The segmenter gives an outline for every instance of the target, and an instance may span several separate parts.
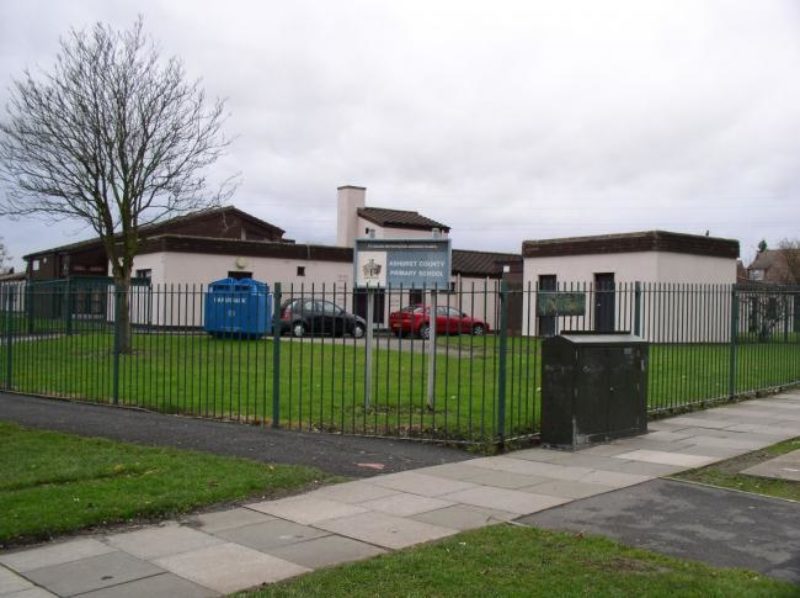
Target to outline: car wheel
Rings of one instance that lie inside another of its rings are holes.
[[[480,324],[475,324],[472,329],[472,335],[477,336],[484,336],[486,331],[484,326]]]
[[[428,324],[422,324],[418,330],[418,335],[421,339],[428,340],[430,337],[430,328]]]
[[[297,338],[300,338],[306,335],[306,327],[303,322],[297,321],[292,326],[292,335]]]
[[[363,325],[357,322],[352,329],[352,335],[355,339],[359,339],[364,337],[365,333],[365,329]]]
[[[395,336],[396,334],[397,338],[402,338],[405,336],[405,332],[401,329],[399,329],[395,331]]]

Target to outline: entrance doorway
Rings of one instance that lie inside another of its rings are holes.
[[[615,286],[614,273],[596,273],[594,277],[595,296],[594,317],[595,324],[594,329],[598,332],[610,332],[614,330],[615,326]]]
[[[538,332],[539,336],[549,337],[556,335],[556,316],[539,316],[538,321]],[[557,275],[539,275],[539,292],[550,292],[557,291]]]

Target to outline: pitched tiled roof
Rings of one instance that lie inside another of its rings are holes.
[[[466,250],[452,249],[452,272],[464,276],[473,276],[488,277],[501,275],[503,266],[507,264],[521,263],[522,256],[518,254],[513,254]]]
[[[792,263],[800,261],[800,250],[796,249],[782,250],[784,249],[772,250],[767,249],[758,253],[755,259],[748,268],[748,272],[759,271],[763,271],[763,276],[762,280],[765,282],[795,282],[791,269],[790,262],[788,258],[792,258]]]
[[[433,228],[438,228],[444,231],[449,231],[450,227],[444,224],[423,216],[415,211],[410,211],[372,207],[358,208],[357,215],[382,227],[395,228],[403,228],[425,230],[429,230]]]
[[[273,232],[277,236],[282,236],[285,231],[279,227],[258,218],[233,206],[221,206],[199,210],[154,223],[144,225],[139,227],[139,232],[142,237],[154,236],[160,234],[169,233],[172,228],[219,214],[223,219],[227,216],[236,216],[262,229]],[[25,260],[39,255],[57,252],[72,252],[84,249],[93,249],[103,246],[99,237],[90,239],[43,250],[23,256]]]

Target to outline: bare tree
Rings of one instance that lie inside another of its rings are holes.
[[[12,85],[7,119],[0,124],[0,176],[10,184],[11,194],[0,202],[0,214],[44,216],[51,219],[80,219],[90,224],[102,240],[121,302],[117,309],[122,351],[130,351],[130,316],[127,302],[133,261],[140,244],[139,228],[160,219],[219,203],[223,194],[233,191],[230,183],[209,196],[204,170],[217,160],[229,143],[222,132],[224,101],[208,102],[198,80],[189,82],[178,58],[162,60],[155,43],[144,35],[141,17],[129,31],[116,31],[100,22],[89,30],[73,30],[61,41],[59,54],[52,71],[37,78],[29,71]]]
[[[0,274],[6,273],[5,264],[11,257],[8,253],[4,242],[1,236],[0,238]]]
[[[786,266],[786,281],[795,284],[800,284],[800,239],[783,239],[779,244],[779,249],[784,259]]]

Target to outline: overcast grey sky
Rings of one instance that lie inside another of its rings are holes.
[[[747,260],[762,237],[775,245],[783,237],[800,237],[800,3],[795,0],[541,1],[260,1],[193,2],[186,0],[88,1],[1,0],[0,5],[0,105],[5,106],[9,82],[26,67],[47,69],[57,53],[59,35],[100,20],[125,29],[142,13],[146,31],[160,43],[164,55],[180,55],[191,75],[202,78],[208,94],[227,98],[230,115],[225,131],[238,137],[227,158],[217,165],[218,176],[239,171],[244,179],[231,203],[287,230],[287,236],[302,242],[335,244],[335,187],[346,183],[367,186],[367,205],[417,210],[452,227],[453,247],[518,252],[523,239],[659,229],[737,238]],[[92,236],[83,225],[4,220],[0,231],[16,259],[31,251]]]

